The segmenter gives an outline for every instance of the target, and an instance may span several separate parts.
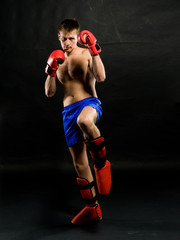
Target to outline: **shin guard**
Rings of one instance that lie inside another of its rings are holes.
[[[86,206],[73,218],[71,222],[75,225],[80,225],[85,224],[91,221],[100,220],[102,219],[102,214],[101,209],[99,203],[96,203],[96,197],[93,197],[91,189],[94,185],[94,181],[90,183],[86,179],[82,178],[77,178],[77,183],[79,187],[81,195],[83,199],[86,204]]]
[[[111,165],[109,161],[107,160],[106,159],[106,150],[103,137],[99,137],[99,138],[91,140],[86,140],[85,142],[87,146],[91,156],[94,161],[94,167],[96,178],[97,187],[99,192],[99,194],[104,195],[109,194],[111,187]]]

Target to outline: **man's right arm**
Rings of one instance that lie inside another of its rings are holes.
[[[45,82],[45,94],[47,97],[51,97],[55,95],[56,91],[56,76],[53,76],[53,77],[49,75],[48,75]]]
[[[48,97],[53,97],[56,91],[56,73],[58,66],[58,64],[62,64],[63,63],[65,59],[64,52],[60,50],[56,50],[52,52],[47,61],[47,64],[45,69],[45,73],[48,75],[45,82],[45,95]]]

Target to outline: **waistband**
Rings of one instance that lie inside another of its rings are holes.
[[[64,107],[64,110],[68,110],[78,106],[85,103],[90,102],[95,102],[99,104],[101,104],[101,102],[98,98],[94,97],[90,97],[83,99],[77,102],[76,102]]]

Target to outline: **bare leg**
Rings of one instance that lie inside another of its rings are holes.
[[[74,166],[77,173],[79,177],[81,177],[86,179],[90,182],[94,181],[93,180],[93,178],[92,173],[90,168],[88,159],[86,150],[86,146],[84,142],[80,142],[74,145],[75,146],[69,147],[69,148],[73,161]],[[95,195],[95,190],[93,186],[92,191],[94,197]]]

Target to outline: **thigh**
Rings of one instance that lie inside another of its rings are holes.
[[[91,121],[95,123],[96,123],[97,117],[97,113],[96,109],[90,106],[87,106],[86,108],[85,106],[79,115],[78,118],[87,118]]]

